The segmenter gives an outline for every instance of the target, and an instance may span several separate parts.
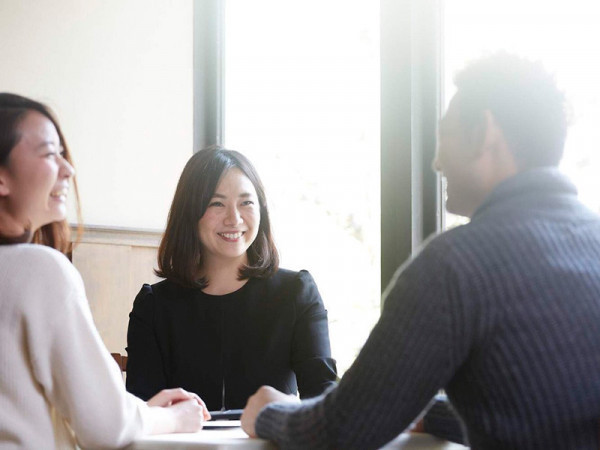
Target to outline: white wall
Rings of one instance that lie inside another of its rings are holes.
[[[192,0],[1,0],[0,8],[0,90],[26,95],[48,103],[57,113],[75,161],[85,224],[156,229],[163,228],[176,183],[184,164],[192,153],[193,137],[193,31]]]

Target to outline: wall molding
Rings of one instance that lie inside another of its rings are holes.
[[[89,225],[83,225],[83,234],[77,243],[118,245],[129,246],[158,248],[163,234],[163,230],[156,230],[116,227]],[[77,236],[77,226],[70,224],[73,241]]]
[[[83,229],[83,234],[72,251],[71,260],[81,275],[83,280],[89,305],[96,326],[105,345],[111,352],[124,353],[127,343],[128,318],[135,298],[144,282],[152,284],[161,280],[154,272],[157,262],[158,248],[163,232],[158,230],[113,227],[86,225]],[[76,241],[77,225],[71,225],[72,237]]]

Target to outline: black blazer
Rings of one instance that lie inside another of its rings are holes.
[[[128,358],[126,384],[129,391],[146,401],[163,388],[181,387],[198,394],[211,410],[243,408],[248,398],[262,385],[270,385],[283,392],[297,394],[298,387],[302,399],[318,395],[337,380],[335,362],[331,357],[326,310],[314,281],[307,271],[295,272],[282,269],[268,279],[251,278],[240,290],[222,296],[208,295],[197,289],[186,288],[166,280],[150,286],[145,284],[136,298],[130,317],[128,332]]]

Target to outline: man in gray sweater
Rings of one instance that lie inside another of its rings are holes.
[[[385,304],[381,317],[352,367],[347,371],[337,387],[316,398],[301,403],[264,386],[249,401],[241,420],[245,432],[274,441],[283,448],[378,448],[407,428],[442,387],[465,424],[470,445],[476,449],[599,449],[600,426],[600,217],[579,203],[575,186],[557,169],[563,151],[566,129],[564,98],[549,75],[539,65],[502,53],[475,61],[456,77],[457,92],[439,126],[439,145],[434,167],[447,178],[447,210],[470,217],[471,222],[432,238],[417,256],[400,268],[385,293]]]

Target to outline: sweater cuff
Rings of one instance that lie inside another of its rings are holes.
[[[154,428],[155,418],[151,412],[150,408],[145,401],[133,395],[128,393],[128,396],[133,399],[137,407],[138,415],[142,425],[141,429],[142,431],[141,435],[147,435],[151,433]]]
[[[286,414],[292,413],[296,409],[300,408],[301,404],[281,403],[270,403],[261,409],[255,421],[255,431],[257,436],[266,439],[272,439],[282,432],[280,431],[285,428]]]
[[[323,406],[323,395],[312,399],[306,400],[301,403],[272,403],[266,406],[259,412],[255,424],[256,436],[273,441],[280,447],[290,449],[303,449],[308,448],[315,449],[326,448],[328,439]]]

